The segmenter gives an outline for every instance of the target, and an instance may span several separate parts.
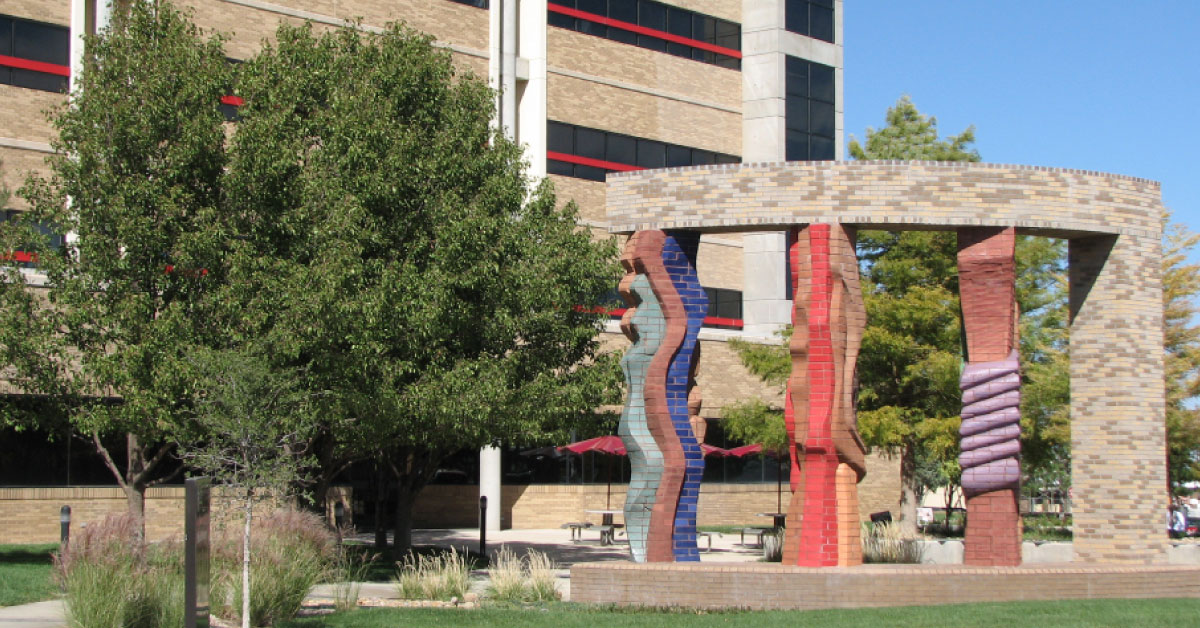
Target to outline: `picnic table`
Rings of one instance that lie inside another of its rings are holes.
[[[623,510],[605,509],[596,509],[594,510],[586,510],[585,512],[591,514],[600,514],[602,517],[602,521],[598,529],[600,533],[600,541],[601,545],[612,545],[616,531],[624,526],[621,524],[614,523],[614,516],[620,513],[623,517]]]

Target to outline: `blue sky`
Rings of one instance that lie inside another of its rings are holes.
[[[922,113],[936,116],[941,136],[953,135],[974,124],[977,147],[984,161],[1096,170],[1161,181],[1164,201],[1179,222],[1200,233],[1200,0],[1010,0],[1003,2],[979,0],[844,0],[846,132],[862,141],[867,127],[882,127],[886,110],[903,94],[908,94]]]

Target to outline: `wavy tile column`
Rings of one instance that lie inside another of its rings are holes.
[[[682,306],[682,322],[686,328],[681,344],[672,359],[667,376],[667,396],[672,424],[681,445],[684,462],[684,472],[674,521],[673,550],[676,561],[699,561],[696,528],[698,500],[704,462],[699,440],[693,430],[693,415],[699,412],[700,398],[695,386],[695,370],[699,361],[700,349],[698,335],[708,308],[708,299],[698,279],[696,264],[700,238],[699,232],[681,231],[667,231],[663,248],[663,263]]]
[[[627,399],[621,417],[618,430],[629,455],[632,473],[624,508],[624,518],[632,556],[635,562],[646,562],[651,510],[663,470],[663,456],[649,428],[646,411],[645,386],[649,367],[662,342],[666,322],[638,256],[639,240],[644,239],[640,232],[629,241],[621,260],[626,273],[620,284],[620,292],[628,307],[621,321],[621,329],[632,343],[622,358],[621,364],[627,385]]]
[[[1021,525],[1017,502],[1020,480],[1020,378],[1017,348],[1017,307],[1015,293],[1015,228],[959,228],[958,233],[958,261],[960,294],[967,345],[967,364],[960,381],[963,394],[960,465],[963,471],[961,483],[967,499],[968,520],[964,546],[964,563],[972,565],[1019,565],[1021,561]]]
[[[853,229],[839,225],[817,224],[796,229],[790,253],[794,288],[793,333],[790,346],[793,363],[785,412],[790,447],[799,469],[792,476],[793,491],[783,549],[783,563],[804,566],[860,565],[857,484],[865,474],[864,447],[858,435],[854,403],[857,358],[866,321],[855,254]]]
[[[700,397],[694,386],[694,373],[699,351],[697,336],[708,305],[694,268],[700,234],[656,231],[636,232],[627,244],[621,260],[626,272],[620,289],[630,308],[622,318],[622,328],[634,343],[622,361],[630,392],[618,430],[631,456],[632,476],[625,511],[632,556],[638,562],[699,561],[695,524],[703,457],[691,423],[698,418]]]

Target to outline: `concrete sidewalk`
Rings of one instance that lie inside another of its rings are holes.
[[[62,628],[66,626],[64,604],[62,600],[52,600],[16,606],[0,607],[0,626],[7,628]]]

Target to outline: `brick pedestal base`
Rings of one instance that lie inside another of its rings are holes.
[[[967,499],[967,525],[964,543],[964,564],[979,566],[1016,566],[1021,564],[1022,550],[1022,529],[1015,490],[1006,489],[981,494]]]

